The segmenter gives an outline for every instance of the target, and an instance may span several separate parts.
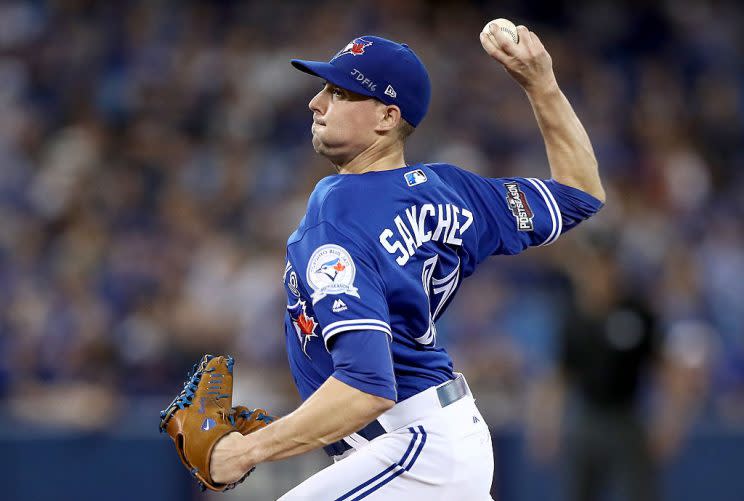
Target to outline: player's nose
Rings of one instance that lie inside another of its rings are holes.
[[[322,102],[322,98],[325,90],[321,90],[309,101],[308,105],[309,109],[315,113],[323,115],[321,108]]]

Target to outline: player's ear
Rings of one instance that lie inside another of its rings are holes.
[[[402,119],[400,109],[397,105],[388,105],[382,104],[379,117],[378,124],[376,130],[379,132],[385,132],[396,129],[400,124]]]

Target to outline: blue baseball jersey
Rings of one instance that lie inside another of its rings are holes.
[[[306,399],[332,375],[339,374],[340,359],[346,367],[362,367],[356,373],[339,378],[360,390],[399,401],[453,378],[453,362],[444,347],[437,343],[436,320],[445,312],[464,278],[473,273],[479,263],[493,254],[515,254],[531,246],[547,245],[601,208],[601,202],[581,191],[550,180],[526,178],[485,178],[448,164],[422,164],[386,171],[330,176],[319,181],[309,200],[306,214],[288,240],[284,283],[288,299],[285,323],[286,344],[292,375],[302,398]]]

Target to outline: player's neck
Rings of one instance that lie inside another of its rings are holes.
[[[403,147],[398,143],[381,148],[377,145],[373,145],[345,163],[335,165],[339,174],[361,174],[366,172],[390,170],[406,166]]]

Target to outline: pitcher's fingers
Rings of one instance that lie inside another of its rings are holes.
[[[527,27],[523,25],[517,26],[517,31],[519,38],[519,44],[524,46],[531,53],[535,47],[534,41],[530,35],[531,33]]]
[[[491,30],[489,24],[488,29],[487,28],[484,32],[485,34],[495,47],[499,48],[500,49],[498,41]]]
[[[509,55],[504,52],[493,40],[487,33],[481,32],[480,35],[480,39],[483,46],[487,53],[492,57],[496,59],[504,65],[509,59]]]
[[[491,22],[488,26],[488,31],[495,42],[502,51],[508,55],[513,56],[517,50],[517,46],[514,42],[511,36],[503,32],[496,23]]]
[[[529,33],[532,41],[532,43],[537,50],[540,51],[546,50],[542,42],[536,33],[530,31]]]

